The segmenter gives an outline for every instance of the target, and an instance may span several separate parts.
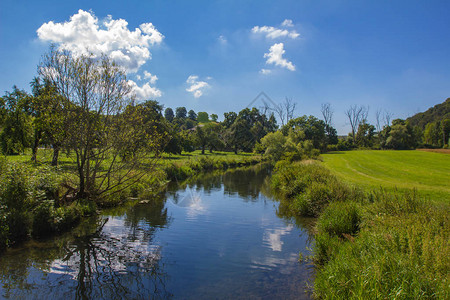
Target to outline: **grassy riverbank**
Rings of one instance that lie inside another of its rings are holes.
[[[76,187],[77,179],[73,172],[75,167],[73,157],[62,154],[58,168],[50,167],[51,157],[51,151],[42,149],[38,153],[39,163],[32,163],[28,154],[15,156],[0,157],[0,250],[30,237],[44,237],[68,230],[78,223],[83,216],[94,214],[98,208],[116,206],[122,204],[131,198],[147,198],[152,197],[164,190],[167,183],[172,180],[183,180],[187,178],[205,172],[252,165],[261,162],[261,157],[248,153],[237,154],[225,152],[210,153],[202,155],[200,151],[178,155],[166,155],[156,161],[156,165],[151,173],[146,174],[137,182],[125,189],[106,198],[74,201],[70,196],[71,188]]]
[[[437,168],[436,177],[447,167],[446,158],[433,156],[444,154],[432,153],[418,154],[414,151],[393,153],[389,151],[353,151],[336,154],[327,154],[324,158],[324,163],[314,161],[298,162],[293,164],[279,163],[272,179],[273,188],[280,196],[282,209],[288,209],[293,215],[318,216],[315,231],[314,260],[317,267],[314,285],[314,294],[317,298],[332,299],[448,299],[450,295],[450,262],[448,254],[450,250],[449,240],[450,236],[450,206],[448,200],[450,193],[444,193],[441,177],[437,180],[423,179],[419,185],[413,184],[417,175],[406,172],[399,166],[414,165],[423,165],[419,172],[424,172],[433,168]],[[398,182],[409,181],[411,189],[415,187],[417,191],[409,189],[404,185],[399,190],[395,188],[394,180]],[[382,168],[377,166],[386,166],[386,173],[381,172]],[[343,166],[343,170],[335,168],[329,166]],[[425,160],[421,162],[416,160],[419,156]],[[430,164],[427,169],[423,164]],[[376,163],[369,157],[377,159]],[[433,194],[438,196],[432,199]]]

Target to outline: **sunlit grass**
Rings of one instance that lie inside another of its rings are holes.
[[[450,202],[450,155],[441,153],[437,153],[418,151],[386,151],[364,150],[359,151],[335,152],[321,155],[325,166],[332,170],[333,173],[346,182],[352,184],[365,188],[378,188],[382,187],[391,190],[397,190],[404,191],[416,188],[420,195],[436,201],[441,201]]]

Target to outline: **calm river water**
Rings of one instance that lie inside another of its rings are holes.
[[[71,232],[45,241],[31,241],[0,256],[0,298],[47,299],[265,299],[297,299],[310,298],[305,291],[307,282],[311,283],[313,270],[309,262],[299,262],[299,254],[308,255],[309,240],[307,231],[297,222],[281,215],[277,202],[270,197],[267,180],[271,172],[266,168],[258,166],[245,170],[236,170],[218,175],[206,175],[188,184],[171,186],[161,199],[107,211],[100,216],[88,220]]]

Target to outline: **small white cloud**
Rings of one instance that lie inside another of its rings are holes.
[[[267,58],[266,64],[274,64],[274,65],[286,68],[291,71],[295,71],[295,66],[284,58],[282,57],[285,52],[283,43],[276,43],[270,47],[269,52],[264,54],[264,58]]]
[[[186,90],[186,91],[190,92],[195,96],[193,97],[198,98],[202,96],[205,89],[209,88],[210,86],[207,82],[203,81],[199,81],[199,77],[196,75],[190,75],[186,81],[189,85],[189,86]]]
[[[145,100],[154,99],[162,96],[162,92],[158,89],[154,87],[150,86],[150,82],[145,83],[143,86],[138,86],[135,81],[129,80],[128,83],[131,86],[132,92],[135,96],[137,100]]]
[[[280,29],[275,27],[269,26],[261,26],[263,27],[258,26],[254,26],[251,31],[255,34],[264,34],[266,38],[275,39],[283,37],[287,37],[292,39],[296,39],[301,35],[294,30]]]
[[[228,41],[227,41],[226,37],[225,37],[222,35],[221,34],[218,38],[219,43],[223,45],[226,45]]]
[[[149,83],[152,84],[154,84],[158,79],[159,78],[155,75],[153,75],[149,72],[148,71],[144,71],[144,79],[149,79]]]
[[[140,75],[136,75],[137,80],[141,81],[139,80],[141,80],[141,76]]]
[[[152,23],[145,23],[141,25],[133,31],[128,30],[128,22],[123,19],[114,20],[110,15],[100,22],[93,12],[84,11],[80,9],[77,14],[72,15],[69,21],[62,23],[56,23],[52,21],[45,23],[37,30],[37,34],[40,40],[47,41],[60,44],[60,48],[68,50],[75,54],[83,54],[90,52],[95,56],[99,56],[105,54],[109,56],[119,64],[125,67],[128,73],[132,73],[137,72],[139,68],[151,58],[151,54],[149,50],[150,46],[161,43],[164,37],[154,26]]]
[[[260,73],[264,75],[267,75],[271,73],[273,71],[269,69],[264,69],[264,68],[260,70]]]
[[[292,27],[294,26],[293,21],[289,19],[285,19],[282,23],[281,26],[286,27]]]

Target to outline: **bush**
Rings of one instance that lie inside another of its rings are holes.
[[[9,233],[9,228],[7,222],[7,218],[4,206],[0,205],[0,251],[4,250],[8,245],[9,243],[8,239]]]
[[[28,211],[31,209],[30,188],[27,182],[26,169],[15,164],[10,164],[2,167],[3,171],[0,178],[0,205],[4,205],[6,212],[6,222],[8,229],[8,240],[11,242],[22,240],[26,238],[30,230],[31,219],[31,215]]]
[[[331,174],[329,170],[313,161],[306,161],[292,164],[281,161],[276,165],[274,174],[271,181],[273,190],[280,195],[284,201],[288,201],[290,208],[294,214],[314,217],[319,215],[323,209],[330,203],[336,201],[344,201],[355,198],[356,190],[353,190],[344,184],[337,180],[335,176]]]
[[[49,200],[44,200],[35,208],[34,213],[32,227],[32,235],[36,237],[40,237],[45,236],[55,231],[55,212],[54,205],[53,201]]]
[[[317,224],[317,228],[319,233],[326,233],[330,235],[339,237],[343,238],[347,235],[355,235],[359,230],[360,225],[361,221],[361,215],[359,210],[356,204],[352,202],[346,202],[342,203],[331,203],[324,211],[319,218]]]

